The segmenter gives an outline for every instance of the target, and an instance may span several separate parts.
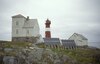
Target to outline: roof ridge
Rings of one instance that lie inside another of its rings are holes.
[[[11,17],[14,18],[27,18],[23,16],[24,15],[18,14]]]
[[[84,38],[84,39],[88,39],[81,34],[77,34],[80,36]]]

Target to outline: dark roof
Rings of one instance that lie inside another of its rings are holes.
[[[80,34],[76,33],[73,34],[77,34],[75,35],[79,36],[84,40],[89,40],[87,38]]]
[[[60,39],[58,38],[42,38],[44,39],[44,43],[47,45],[60,45]]]
[[[77,36],[75,37],[79,37],[83,39],[81,40],[89,40],[87,38],[80,34],[76,33],[74,33],[69,39],[75,35]]]
[[[63,46],[69,47],[72,46],[76,46],[75,41],[73,40],[61,40]]]
[[[13,18],[25,18],[23,15],[19,14],[17,15],[11,17]]]

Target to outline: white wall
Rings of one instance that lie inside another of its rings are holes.
[[[33,31],[34,33],[33,34],[35,37],[39,35],[40,33],[39,34],[40,31],[38,22],[35,22],[34,30]]]
[[[25,32],[22,28],[24,24],[25,18],[12,18],[12,37],[21,37],[25,35]],[[16,29],[18,29],[18,34],[16,34]],[[18,25],[16,25],[16,22],[18,22]]]
[[[30,37],[34,36],[35,37],[40,34],[39,32],[39,28],[38,21],[37,21],[31,20],[35,23],[33,28],[31,27],[32,28],[27,27],[29,28],[23,28],[25,20],[27,19],[24,18],[12,18],[12,37],[27,37],[25,36]],[[18,34],[16,34],[16,29],[18,29]],[[16,25],[16,22],[18,22],[18,25]],[[29,35],[27,32],[29,29]]]
[[[77,46],[81,46],[88,45],[88,40],[83,40],[81,37],[74,34],[75,35],[73,35],[68,39],[70,40],[74,40]]]

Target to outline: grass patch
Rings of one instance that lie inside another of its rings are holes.
[[[76,49],[72,49],[74,50],[68,49],[64,50],[60,49],[59,50],[57,49],[50,49],[53,51],[59,54],[66,55],[73,59],[75,59],[78,63],[79,64],[87,64],[95,62],[95,59],[98,60],[98,59],[93,57],[98,54],[100,55],[100,50],[91,49],[83,48],[85,49],[78,48]],[[96,64],[97,63],[99,62],[96,62]]]
[[[7,42],[9,43],[4,43],[3,46],[5,48],[13,48],[24,47],[28,47],[32,45],[32,43],[26,42]]]
[[[45,44],[43,43],[40,43],[36,44],[39,48],[45,48]]]

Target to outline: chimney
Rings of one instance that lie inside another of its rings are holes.
[[[45,31],[45,38],[51,38],[50,26],[51,22],[51,21],[47,19],[45,25],[46,30]]]
[[[27,16],[26,20],[28,21],[29,20],[29,16]]]

